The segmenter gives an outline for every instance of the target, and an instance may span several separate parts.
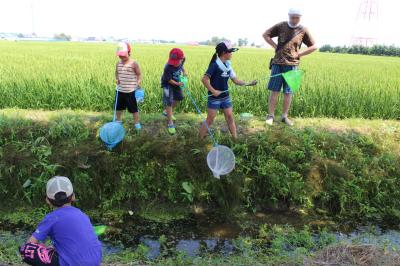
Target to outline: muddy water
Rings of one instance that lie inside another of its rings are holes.
[[[173,241],[165,244],[157,238],[153,236],[142,236],[138,242],[149,248],[147,255],[149,259],[154,259],[160,256],[164,256],[169,253],[176,251],[185,253],[189,256],[197,256],[206,253],[213,252],[228,256],[236,251],[238,242],[233,243],[233,240],[229,239],[216,238],[202,239],[176,239]],[[339,232],[334,233],[337,241],[348,243],[365,244],[369,244],[387,248],[391,250],[400,250],[400,231],[391,230],[383,231],[377,227],[369,228],[361,228],[350,233],[346,234]],[[29,235],[29,232],[25,231],[18,231],[13,233],[0,231],[0,241],[13,241],[22,245]],[[103,253],[105,256],[119,253],[125,248],[131,246],[117,245],[106,241],[102,241]],[[314,237],[318,237],[317,233]]]
[[[291,212],[275,212],[263,213],[259,212],[254,214],[247,213],[231,215],[222,215],[218,213],[209,213],[191,214],[181,219],[176,219],[166,222],[157,222],[144,219],[140,217],[127,215],[123,217],[123,222],[109,227],[108,234],[109,239],[121,242],[129,246],[136,245],[146,239],[157,239],[161,236],[165,236],[167,244],[171,243],[183,248],[190,246],[198,247],[198,245],[190,241],[192,240],[200,241],[201,247],[206,247],[211,250],[215,246],[226,246],[228,251],[230,246],[223,241],[240,237],[257,237],[259,226],[265,224],[290,225],[294,227],[301,228],[306,224],[313,225],[325,225],[330,223],[330,220],[316,219],[313,217],[307,217]],[[151,246],[153,242],[148,242]],[[180,240],[184,240],[183,242],[179,243]]]
[[[136,217],[126,216],[121,224],[110,226],[104,235],[100,237],[103,244],[103,251],[105,255],[116,254],[128,247],[134,248],[141,244],[148,248],[147,257],[152,259],[181,251],[189,256],[197,256],[206,253],[216,253],[228,256],[236,251],[241,244],[237,237],[257,237],[259,225],[264,224],[288,224],[299,228],[306,224],[313,226],[314,225],[328,224],[330,221],[311,219],[291,213],[257,213],[240,219],[229,219],[216,215],[194,215],[183,219],[166,222],[155,222]],[[334,229],[332,232],[337,241],[361,244],[372,244],[398,250],[400,249],[400,232],[395,230],[383,230],[376,226],[370,226],[354,229],[345,233]],[[13,233],[0,231],[0,241],[11,240],[19,244],[23,244],[31,232],[25,231],[20,231],[16,228]],[[317,231],[313,237],[319,238]]]

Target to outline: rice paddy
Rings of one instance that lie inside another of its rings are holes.
[[[114,77],[114,69],[116,61],[114,44],[92,43],[72,43],[58,42],[54,43],[10,42],[2,41],[0,45],[0,108],[18,108],[51,110],[64,109],[99,111],[111,111],[114,99],[115,82]],[[366,118],[398,119],[400,115],[400,58],[316,53],[302,59],[301,67],[305,72],[303,83],[299,92],[295,95],[291,111],[291,116],[302,117]],[[256,115],[266,115],[268,93],[266,86],[269,75],[268,64],[273,50],[250,48],[242,48],[233,57],[233,66],[239,78],[246,80],[259,79],[259,84],[255,87],[231,87],[235,113],[247,112]],[[156,113],[162,110],[160,79],[171,45],[134,45],[132,57],[139,62],[143,75],[143,87],[146,92],[146,101],[140,106],[143,113]],[[193,95],[205,112],[206,106],[203,96],[207,93],[200,80],[207,67],[213,52],[213,47],[201,46],[178,46],[184,50],[187,59],[185,64],[189,74],[189,85]],[[177,111],[184,112],[195,112],[189,100],[185,100]]]

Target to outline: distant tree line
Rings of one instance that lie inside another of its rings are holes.
[[[71,36],[64,33],[58,33],[60,34],[55,34],[54,37],[54,39],[62,41],[71,41],[72,37]]]
[[[219,37],[215,36],[213,37],[209,40],[199,42],[200,45],[216,45],[221,42],[226,41],[228,41],[228,39],[224,37]]]
[[[375,45],[371,47],[367,47],[359,45],[349,46],[339,46],[323,45],[325,46],[320,47],[319,51],[322,52],[338,53],[357,54],[369,55],[386,56],[395,56],[400,57],[400,47],[397,47],[393,45],[392,46],[380,45]]]
[[[204,41],[199,42],[200,45],[209,45],[214,46],[221,42],[226,41],[228,41],[228,39],[224,37],[213,36],[211,39]],[[238,42],[234,42],[233,45],[241,47],[245,47],[250,45],[252,47],[259,47],[254,42],[250,43],[249,42],[248,38],[240,38],[236,41]]]

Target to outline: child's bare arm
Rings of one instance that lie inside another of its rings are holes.
[[[115,73],[116,83],[119,84],[118,68],[118,63],[116,64]]]
[[[176,81],[172,79],[167,82],[170,84],[176,86],[183,86],[183,83],[181,82],[176,82]]]
[[[188,71],[187,73],[186,68],[183,68],[183,75],[186,76],[188,75]]]
[[[135,74],[136,74],[137,78],[137,84],[140,89],[141,86],[142,79],[141,72],[141,71],[139,66],[135,61],[133,65],[133,66]]]
[[[39,241],[32,235],[27,241],[27,243],[38,243]]]
[[[238,79],[239,78],[234,77],[236,78],[233,78],[232,80],[236,85],[243,86],[253,86],[257,84],[257,80],[254,80],[250,82],[246,82]]]

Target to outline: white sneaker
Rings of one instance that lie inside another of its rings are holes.
[[[270,115],[268,115],[266,119],[266,124],[272,126],[274,121],[274,116]]]
[[[292,120],[291,120],[287,117],[282,117],[281,121],[287,125],[289,126],[293,126],[294,124]]]

